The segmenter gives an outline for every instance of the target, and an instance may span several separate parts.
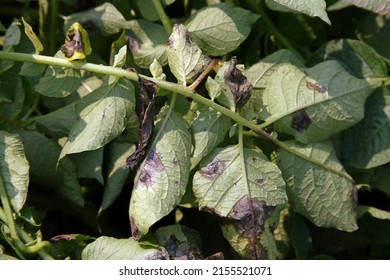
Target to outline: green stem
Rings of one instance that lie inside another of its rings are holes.
[[[152,2],[163,25],[168,35],[170,35],[172,32],[172,24],[169,17],[167,16],[160,0],[152,0]]]
[[[265,26],[269,31],[270,33],[274,35],[277,41],[284,47],[288,49],[294,53],[303,63],[305,60],[304,58],[299,52],[289,41],[277,28],[265,12],[262,7],[253,0],[243,0],[244,3],[254,12],[260,15],[260,20]]]
[[[244,118],[238,114],[218,104],[213,101],[193,92],[189,87],[169,82],[151,78],[146,76],[140,75],[141,76],[156,83],[157,87],[173,92],[170,110],[173,110],[173,106],[176,98],[174,95],[177,93],[182,95],[222,113],[233,120],[240,125],[247,127],[280,147],[297,156],[309,161],[341,176],[353,182],[349,175],[340,171],[331,168],[289,147],[284,143],[273,137],[264,130],[264,124],[258,125],[251,121]],[[51,65],[76,69],[102,74],[111,75],[135,81],[138,81],[137,73],[114,67],[82,62],[71,62],[64,59],[38,55],[19,53],[0,51],[0,59],[28,62]]]
[[[56,46],[57,40],[57,27],[58,7],[58,0],[51,0],[50,3],[50,14],[51,12],[50,19],[50,29],[49,48],[49,54],[54,55],[56,51],[57,45]]]
[[[0,175],[0,198],[4,211],[6,223],[9,229],[10,235],[13,240],[19,238],[15,225],[13,216],[13,212],[9,201],[7,193],[1,174]]]

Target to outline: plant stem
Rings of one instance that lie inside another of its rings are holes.
[[[274,35],[278,42],[284,47],[290,50],[291,51],[303,62],[306,60],[304,58],[298,51],[289,41],[277,28],[265,12],[262,7],[253,0],[243,0],[244,3],[254,12],[260,15],[260,20],[265,26],[269,31],[270,33]]]
[[[19,239],[15,225],[13,216],[13,212],[9,201],[7,193],[1,174],[0,175],[0,200],[4,209],[5,219],[6,225],[8,226],[11,238],[14,240],[15,239]]]
[[[160,0],[152,0],[152,2],[165,29],[168,35],[170,35],[172,32],[172,24],[169,17],[166,14]]]
[[[175,94],[177,93],[189,98],[204,105],[212,108],[220,112],[233,120],[237,123],[250,129],[282,148],[293,154],[321,167],[337,174],[345,178],[351,182],[354,182],[349,175],[343,172],[336,170],[293,149],[284,143],[273,137],[264,130],[264,124],[258,125],[251,121],[244,118],[243,117],[227,108],[220,105],[209,99],[205,98],[193,91],[187,86],[151,78],[140,74],[141,77],[155,82],[158,87],[173,92],[170,111],[172,109],[176,98]],[[135,81],[138,81],[137,73],[114,67],[76,61],[70,62],[65,59],[38,55],[19,53],[0,51],[0,59],[28,62],[51,65],[76,69],[102,74],[111,75]]]

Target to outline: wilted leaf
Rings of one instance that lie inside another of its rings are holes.
[[[113,85],[107,85],[97,90],[103,92],[103,97],[86,108],[80,113],[81,119],[72,127],[67,140],[60,154],[61,159],[67,154],[79,153],[85,151],[94,150],[103,146],[122,133],[126,126],[131,114],[135,107],[134,100],[134,88],[130,81],[122,79]],[[98,94],[96,91],[94,94]]]
[[[326,12],[326,2],[323,0],[300,0],[296,1],[286,0],[269,0],[267,1],[277,3],[290,9],[294,11],[300,12],[308,15],[314,17],[318,17],[322,19],[324,21],[329,24],[331,24],[331,23]],[[273,5],[274,9],[277,7],[274,3]]]
[[[29,164],[25,156],[23,144],[17,134],[12,134],[2,130],[0,130],[0,172],[2,183],[5,187],[8,198],[13,209],[17,212],[21,210],[27,198],[27,194],[29,181]]]
[[[161,227],[156,231],[154,235],[156,238],[158,244],[166,249],[171,259],[188,260],[192,260],[203,259],[202,252],[202,241],[200,236],[198,232],[188,227],[183,225],[176,224],[171,226]]]
[[[156,246],[153,247],[151,246],[142,245],[133,239],[132,238],[126,239],[118,239],[111,237],[102,236],[97,239],[93,242],[86,246],[82,253],[82,259],[85,260],[162,260],[169,259],[169,255],[167,253],[164,248],[159,248]]]
[[[133,237],[137,239],[148,232],[150,226],[172,211],[172,210],[180,201],[186,189],[190,168],[191,136],[188,130],[188,126],[185,120],[178,114],[173,112],[169,115],[164,117],[164,121],[160,120],[156,127],[157,134],[143,163],[139,168],[130,202],[130,217]]]
[[[225,116],[211,108],[199,104],[197,110],[197,114],[193,121],[191,125],[191,129],[194,136],[194,146],[193,157],[198,157],[202,158],[208,154],[221,142],[225,139],[226,135],[229,130],[231,126],[231,119]]]
[[[196,43],[192,41],[189,33],[185,26],[181,24],[175,24],[173,28],[173,32],[168,40],[168,46],[167,50],[168,56],[168,62],[170,69],[179,82],[190,82],[194,80],[207,66],[210,60],[207,56],[203,55],[201,50]]]
[[[26,34],[31,41],[34,46],[36,52],[35,53],[35,54],[39,54],[42,50],[43,52],[43,46],[39,39],[34,32],[31,26],[25,21],[23,17],[22,16],[22,21],[24,25],[25,29],[24,29]]]
[[[157,88],[155,83],[138,76],[138,80],[139,92],[137,102],[137,115],[140,122],[140,141],[138,142],[136,151],[126,160],[126,167],[132,170],[138,166],[144,159],[146,154],[146,150],[152,135],[154,126],[154,113],[155,99]]]
[[[127,40],[129,48],[133,56],[135,62],[139,67],[144,68],[148,68],[152,64],[155,58],[161,65],[167,64],[167,58],[166,47],[168,36],[165,31],[163,26],[159,24],[152,23],[144,20],[133,20],[128,23],[129,27],[129,31],[127,33]]]
[[[264,253],[261,247],[260,241],[260,237],[263,231],[265,221],[272,213],[275,206],[287,202],[287,197],[285,191],[285,184],[281,177],[281,173],[277,166],[268,160],[262,152],[243,148],[243,150],[237,145],[214,150],[211,154],[203,159],[200,163],[200,168],[195,174],[193,180],[193,187],[194,193],[198,200],[200,210],[204,210],[218,215],[231,220],[228,224],[232,227],[226,231],[233,231],[232,235],[226,232],[227,236],[237,236],[233,232],[239,232],[248,241],[240,244],[246,244],[245,255],[249,258],[265,258]],[[230,242],[236,242],[233,240],[227,240]]]
[[[230,3],[221,3],[214,5],[208,6],[197,11],[190,19],[187,25],[188,31],[190,32],[191,36],[205,54],[213,56],[220,56],[235,50],[248,36],[251,30],[251,25],[260,17],[247,10],[237,7]]]
[[[30,171],[31,181],[38,184],[51,188],[57,193],[65,197],[70,201],[81,207],[84,205],[84,201],[81,191],[81,187],[77,179],[76,167],[70,159],[64,158],[57,167],[57,161],[61,151],[61,147],[55,142],[50,140],[43,135],[39,133],[31,131],[20,131],[19,133],[23,143],[26,155],[30,165]]]
[[[84,28],[77,22],[74,22],[70,27],[66,35],[65,42],[60,49],[61,51],[69,61],[76,60],[81,60],[85,59],[87,55],[90,55],[92,51],[89,39],[88,34]]]
[[[344,163],[357,168],[373,168],[390,162],[390,142],[388,138],[390,134],[390,88],[389,86],[385,88],[379,88],[373,92],[371,96],[367,100],[365,107],[365,118],[355,126],[345,132],[345,135],[343,149],[343,157]]]
[[[279,132],[283,132],[293,135],[298,141],[306,143],[324,140],[335,134],[352,126],[361,120],[364,116],[364,102],[373,89],[365,80],[356,78],[350,75],[335,61],[326,61],[304,71],[301,70],[292,65],[287,64],[279,67],[277,71],[273,73],[269,83],[264,93],[264,101],[271,116],[266,120],[271,121],[275,121],[275,129]]]
[[[63,29],[65,34],[73,23],[78,22],[90,33],[96,32],[97,27],[103,34],[108,35],[119,33],[123,29],[128,28],[128,24],[123,16],[116,8],[113,4],[109,3],[105,3],[101,5],[92,9],[73,14],[64,18],[65,20]]]
[[[343,231],[353,231],[357,229],[356,216],[356,202],[354,196],[355,188],[352,182],[345,177],[349,177],[335,155],[334,147],[331,142],[323,142],[305,145],[295,141],[284,142],[291,148],[334,170],[346,174],[343,176],[316,164],[307,159],[302,158],[292,154],[285,150],[281,150],[277,155],[277,161],[287,185],[287,193],[289,198],[289,202],[292,206],[294,211],[301,214],[310,220],[316,225],[320,227],[333,227]]]

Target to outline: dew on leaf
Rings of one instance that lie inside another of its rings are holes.
[[[216,158],[205,167],[200,170],[200,174],[207,179],[211,180],[215,180],[217,178],[222,174],[225,169],[225,162]]]
[[[292,113],[291,127],[297,131],[299,133],[303,133],[305,129],[307,129],[310,125],[312,122],[306,111],[303,109],[301,109],[297,111]]]

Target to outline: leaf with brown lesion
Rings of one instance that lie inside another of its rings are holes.
[[[143,160],[145,158],[146,152],[147,147],[153,133],[154,125],[154,111],[155,99],[157,88],[156,84],[139,76],[138,83],[139,89],[139,93],[137,101],[137,115],[139,119],[140,123],[140,140],[137,147],[136,151],[127,159],[126,163],[126,167],[132,170],[136,168]]]

